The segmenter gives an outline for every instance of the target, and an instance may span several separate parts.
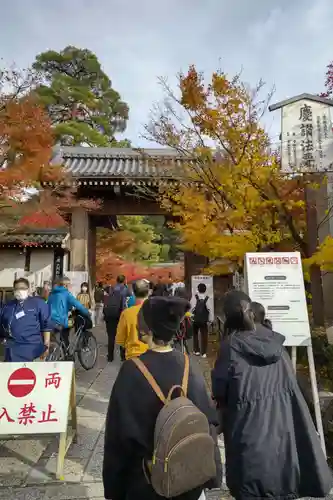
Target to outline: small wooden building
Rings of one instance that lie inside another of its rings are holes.
[[[31,277],[32,275],[36,275],[40,281],[53,280],[56,276],[60,276],[69,270],[70,262],[70,237],[67,228],[59,229],[45,229],[17,230],[5,235],[0,236],[0,302],[8,300],[11,294],[14,279],[19,276]],[[41,286],[41,283],[37,283],[36,286]]]

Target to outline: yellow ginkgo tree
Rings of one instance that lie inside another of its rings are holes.
[[[236,264],[242,264],[246,252],[280,249],[300,251],[304,259],[312,257],[307,244],[304,192],[305,180],[301,176],[287,177],[281,173],[279,155],[273,147],[261,121],[270,97],[262,100],[263,86],[261,81],[254,90],[248,87],[238,76],[230,78],[222,71],[214,72],[208,82],[192,65],[186,74],[180,74],[178,93],[173,91],[165,80],[161,80],[166,96],[165,100],[153,110],[150,122],[146,127],[146,137],[160,144],[174,149],[183,161],[174,163],[176,169],[174,177],[180,181],[176,184],[165,184],[160,190],[161,204],[175,216],[177,229],[181,231],[184,248],[213,259],[227,259]]]
[[[277,247],[282,242],[290,241],[290,246],[298,249],[307,257],[307,245],[304,236],[305,222],[303,184],[303,178],[287,178],[281,174],[278,154],[272,150],[269,138],[259,122],[268,102],[259,99],[262,88],[261,82],[254,90],[247,87],[238,77],[230,79],[221,71],[213,74],[209,83],[205,83],[203,76],[191,65],[187,74],[179,77],[179,96],[173,93],[164,80],[163,84],[168,97],[162,106],[158,107],[146,129],[149,137],[160,144],[174,148],[182,158],[181,171],[175,172],[175,176],[180,182],[176,185],[161,188],[162,203],[178,218],[185,248],[195,251],[210,258],[225,257],[235,261],[242,261],[245,252]]]

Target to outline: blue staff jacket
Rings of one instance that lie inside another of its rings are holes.
[[[74,308],[81,314],[85,317],[89,317],[89,312],[68,290],[68,289],[62,286],[55,286],[52,291],[48,298],[48,304],[51,310],[51,318],[54,323],[68,329],[68,313]]]
[[[45,349],[44,344],[43,333],[51,331],[53,327],[49,307],[40,297],[29,297],[23,301],[13,300],[4,305],[0,314],[0,336],[5,338],[9,336],[13,337],[7,341],[5,357],[7,361],[20,362],[29,362],[41,356]]]

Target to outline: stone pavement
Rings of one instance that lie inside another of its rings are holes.
[[[46,436],[33,440],[29,436],[14,440],[0,441],[0,499],[25,500],[100,500],[104,499],[102,480],[102,469],[105,419],[110,393],[118,372],[120,364],[119,359],[110,365],[106,360],[106,337],[104,328],[99,328],[94,330],[99,342],[99,352],[98,361],[95,368],[90,371],[83,370],[80,366],[76,366],[77,394],[78,428],[77,442],[72,444],[65,459],[65,481],[57,481],[55,477],[57,446],[57,438]],[[206,493],[207,500],[218,500],[231,498],[224,483],[221,490],[211,491]],[[206,359],[198,360],[209,388],[210,385],[210,368]],[[219,441],[220,449],[223,462],[225,462],[223,441]]]
[[[77,392],[78,430],[77,442],[72,444],[65,459],[65,482],[57,481],[55,477],[57,449],[57,438],[50,436],[44,436],[33,440],[28,436],[14,440],[0,441],[0,499],[31,500],[47,499],[62,500],[104,500],[102,480],[102,469],[105,419],[110,393],[118,372],[120,364],[119,359],[110,365],[106,360],[106,337],[104,328],[96,328],[95,332],[99,343],[99,352],[98,361],[94,369],[90,371],[84,371],[78,364],[76,370]],[[207,495],[207,500],[220,500],[223,492],[213,491]],[[199,360],[208,382],[209,367],[206,360]],[[221,446],[223,454],[223,442]],[[223,497],[227,496],[225,491]]]
[[[106,336],[103,328],[95,329],[99,344],[99,351],[98,362],[93,370],[87,372],[78,365],[76,370],[77,390],[78,433],[77,442],[72,444],[65,459],[65,482],[55,480],[57,441],[55,437],[46,436],[33,440],[29,436],[13,440],[0,442],[0,499],[34,500],[41,499],[52,499],[56,500],[69,499],[86,499],[97,500],[104,499],[101,474],[103,454],[105,417],[111,389],[118,372],[120,361],[110,364],[106,360]]]

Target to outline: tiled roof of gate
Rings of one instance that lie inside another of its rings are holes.
[[[61,245],[67,234],[67,231],[51,230],[45,230],[41,229],[40,231],[22,232],[14,232],[10,234],[0,236],[0,245],[11,245],[9,244],[20,246],[46,246]]]
[[[153,149],[137,150],[129,148],[66,147],[62,147],[54,157],[53,162],[59,161],[63,164],[70,174],[75,177],[100,178],[110,177],[117,178],[133,178],[148,179],[156,177],[168,179],[180,177],[185,158],[182,158],[175,150],[169,149]]]

